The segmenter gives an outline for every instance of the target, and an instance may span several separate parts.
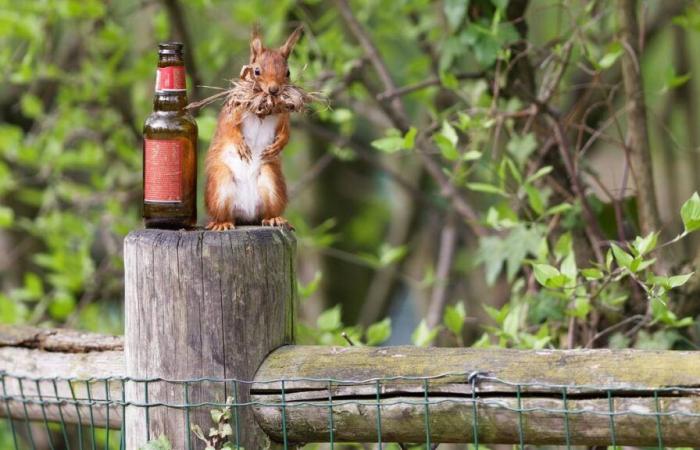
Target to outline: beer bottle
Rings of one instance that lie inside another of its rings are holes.
[[[153,111],[145,121],[143,132],[143,216],[146,228],[167,228],[172,229],[189,228],[196,225],[197,126],[191,114],[184,109],[187,103],[183,45],[177,42],[159,43],[159,56],[153,105]]]

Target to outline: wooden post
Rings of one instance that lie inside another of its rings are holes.
[[[129,233],[124,244],[125,272],[125,355],[127,376],[137,379],[158,378],[169,380],[188,380],[202,378],[252,380],[259,365],[273,349],[293,342],[293,326],[295,307],[295,239],[290,232],[276,228],[246,227],[228,232],[142,230]],[[211,404],[195,408],[184,409],[156,406],[148,407],[128,406],[126,416],[127,450],[136,450],[149,439],[155,439],[164,433],[175,449],[204,448],[187,427],[198,423],[207,435],[211,423]],[[143,382],[128,382],[127,402],[175,405],[212,402],[223,403],[227,396],[234,396],[234,383],[203,381],[186,384],[159,381]],[[247,449],[271,448],[272,444],[255,422],[250,407],[240,407],[240,444]],[[250,384],[238,384],[238,403],[249,401]]]

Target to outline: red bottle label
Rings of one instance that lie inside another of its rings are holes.
[[[182,201],[182,162],[185,143],[180,139],[160,140],[145,139],[144,148],[144,200],[150,202],[177,202]]]
[[[186,87],[185,66],[169,66],[167,67],[160,67],[157,69],[157,73],[155,90],[160,92],[165,91],[185,91]]]

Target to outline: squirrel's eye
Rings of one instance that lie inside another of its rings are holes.
[[[254,75],[256,76],[260,76],[261,72],[259,67],[255,67],[254,70]]]
[[[288,68],[286,72],[286,77],[289,78],[290,76],[290,71]]]

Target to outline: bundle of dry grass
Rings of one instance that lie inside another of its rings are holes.
[[[305,105],[313,101],[313,96],[309,94],[299,87],[292,85],[282,85],[277,95],[273,96],[266,93],[262,90],[254,80],[236,80],[232,82],[232,87],[228,90],[227,103],[237,108],[243,109],[257,115],[266,115],[285,112],[297,112],[302,110]]]
[[[262,90],[256,81],[249,79],[231,80],[231,87],[201,101],[192,103],[187,106],[188,109],[196,109],[207,105],[222,97],[226,97],[225,106],[239,108],[260,116],[285,112],[300,112],[310,103],[324,99],[319,93],[310,93],[295,85],[282,85],[277,95],[270,95]]]

